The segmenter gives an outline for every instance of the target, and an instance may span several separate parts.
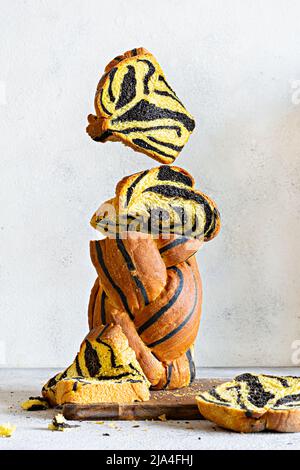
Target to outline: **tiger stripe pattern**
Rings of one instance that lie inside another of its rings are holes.
[[[195,189],[194,179],[188,172],[178,167],[164,165],[159,167],[148,170],[123,178],[117,186],[115,198],[101,205],[91,219],[91,225],[105,235],[115,237],[117,233],[132,231],[139,231],[145,233],[151,233],[154,237],[163,234],[174,234],[187,238],[208,241],[216,236],[220,228],[220,214],[213,200],[203,193]]]
[[[264,413],[267,409],[278,410],[287,410],[293,408],[300,408],[300,377],[263,375],[245,373],[236,377],[233,381],[224,383],[208,391],[201,394],[198,398],[198,402],[201,401],[225,407],[238,409],[244,412],[246,417],[250,417],[255,414]]]
[[[167,278],[167,272],[166,267],[160,255],[155,242],[149,237],[145,238],[139,237],[137,238],[136,234],[132,233],[125,239],[118,238],[114,239],[107,238],[103,240],[91,241],[90,246],[91,258],[103,287],[111,303],[117,308],[125,310],[131,319],[135,319],[135,313],[151,303],[162,291],[165,286]],[[147,264],[147,271],[141,268],[136,260],[146,252],[149,254],[149,260]],[[148,272],[155,272],[156,276],[155,287]]]
[[[191,255],[189,250],[181,250],[192,241],[173,237],[167,244],[165,239],[154,240],[151,236],[138,233],[128,233],[128,238],[107,238],[90,242],[91,258],[97,272],[98,277],[91,292],[88,313],[90,329],[102,324],[118,322],[127,335],[131,346],[135,350],[140,363],[153,388],[176,388],[188,385],[195,379],[195,369],[193,358],[193,345],[198,331],[201,313],[202,289],[201,281],[195,257]],[[152,364],[150,373],[158,372],[149,377],[150,362]],[[171,262],[179,258],[180,262],[175,265]]]
[[[95,106],[96,116],[88,115],[89,124],[86,130],[92,139],[98,142],[105,142],[109,140],[122,142],[162,163],[172,163],[182,150],[195,126],[195,122],[167,81],[160,66],[152,54],[143,48],[138,48],[117,57],[106,67],[105,72],[98,85],[95,98]]]
[[[57,391],[62,382],[71,381],[74,387],[89,385],[99,385],[99,383],[111,380],[118,382],[139,383],[149,387],[149,383],[144,374],[136,358],[134,351],[129,347],[128,342],[120,327],[109,324],[103,325],[101,323],[93,328],[81,344],[79,352],[71,365],[64,371],[55,375],[45,384],[42,390],[43,395],[51,404],[55,405]]]

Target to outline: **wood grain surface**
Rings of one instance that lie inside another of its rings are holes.
[[[152,419],[156,420],[161,419],[188,420],[203,419],[199,413],[195,398],[199,393],[227,380],[225,379],[204,379],[196,379],[191,386],[180,389],[168,391],[152,391],[150,400],[146,402],[139,402],[128,404],[106,403],[102,403],[90,405],[70,404],[65,404],[63,408],[63,414],[66,419],[71,420],[141,420]]]

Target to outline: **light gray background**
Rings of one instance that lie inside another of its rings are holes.
[[[151,0],[112,0],[108,1],[84,0],[1,0],[0,101],[1,130],[0,149],[1,156],[0,285],[0,362],[5,366],[65,366],[73,357],[87,329],[87,301],[96,274],[89,260],[89,240],[99,235],[89,226],[90,216],[102,201],[112,196],[116,182],[125,175],[154,166],[155,162],[119,144],[96,144],[85,135],[86,115],[93,111],[93,97],[98,80],[107,62],[119,53],[141,45],[153,52],[165,70],[168,79],[197,121],[197,127],[177,163],[193,173],[199,187],[216,200],[222,214],[223,228],[217,239],[205,245],[198,257],[204,282],[203,316],[197,347],[197,366],[287,366],[292,364],[292,343],[300,337],[299,257],[300,221],[300,66],[299,1],[218,0]]]

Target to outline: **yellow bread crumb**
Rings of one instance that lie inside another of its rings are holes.
[[[12,425],[9,423],[3,423],[5,424],[0,424],[0,436],[3,437],[11,437],[15,430],[16,430],[16,426]]]
[[[118,427],[117,425],[113,423],[109,423],[108,426],[109,427],[115,429],[119,428]]]

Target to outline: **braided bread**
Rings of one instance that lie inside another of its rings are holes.
[[[241,432],[258,432],[266,429],[281,432],[300,432],[300,377],[281,377],[266,375],[259,375],[246,373],[236,377],[233,381],[224,383],[208,391],[201,394],[197,399],[198,406],[201,414],[206,418],[225,428]]]
[[[162,163],[172,163],[178,155],[186,143],[195,126],[195,122],[166,80],[163,72],[153,55],[143,48],[138,48],[126,52],[112,60],[105,68],[105,72],[98,85],[95,98],[95,106],[96,116],[88,115],[89,124],[86,130],[92,139],[99,142],[114,141],[120,141],[136,150],[145,154]]]
[[[207,195],[194,189],[194,180],[188,172],[180,168],[163,165],[158,167],[123,178],[117,185],[115,198],[101,205],[91,219],[91,225],[105,235],[113,237],[118,233],[128,231],[139,231],[153,235],[166,234],[176,234],[184,237],[202,239],[207,242],[216,236],[220,228],[220,216],[215,204]]]
[[[45,384],[42,390],[43,395],[53,407],[67,402],[86,403],[109,402],[131,402],[149,399],[149,384],[136,358],[134,351],[129,347],[127,339],[119,326],[107,324],[104,326],[100,324],[89,333],[81,345],[80,350],[72,364],[63,372],[56,375]]]
[[[90,328],[110,322],[120,325],[126,336],[131,347],[135,350],[137,358],[145,374],[154,388],[178,388],[189,384],[194,379],[193,346],[198,330],[201,312],[202,288],[196,261],[188,249],[182,251],[182,246],[190,241],[179,243],[179,237],[174,237],[170,243],[174,245],[170,250],[170,258],[168,258],[168,249],[164,250],[164,259],[160,253],[161,240],[155,242],[151,236],[136,232],[127,232],[127,238],[108,238],[90,242],[91,259],[96,269],[98,276],[91,293],[88,312]],[[175,266],[169,261],[180,258],[179,263]],[[182,258],[185,252],[186,259]]]
[[[194,378],[193,346],[197,333],[201,316],[202,286],[196,260],[194,256],[202,243],[215,237],[220,228],[220,217],[214,202],[206,195],[194,189],[194,181],[191,175],[181,168],[163,165],[122,179],[117,185],[115,198],[102,205],[92,218],[91,225],[108,236],[104,239],[90,242],[91,259],[96,269],[98,276],[91,293],[88,311],[90,328],[109,322],[120,325],[136,355],[139,362],[153,388],[176,388],[188,385]]]

